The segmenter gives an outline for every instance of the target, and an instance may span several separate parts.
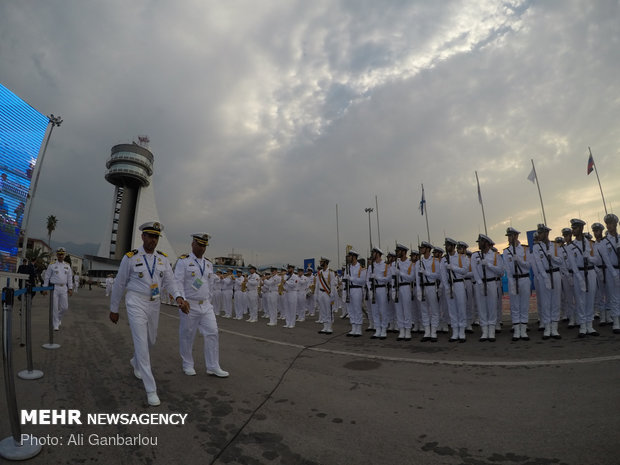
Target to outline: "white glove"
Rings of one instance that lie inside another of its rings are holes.
[[[580,289],[582,292],[586,292],[586,285],[585,280],[584,278],[580,276],[579,279],[579,285]]]
[[[551,290],[552,288],[551,284],[551,280],[549,276],[547,276],[544,278],[545,284],[545,286],[547,290]]]
[[[510,279],[508,280],[509,294],[512,295],[517,295],[516,290],[516,286],[515,279]]]
[[[420,290],[419,289],[416,293],[416,296],[419,302],[420,301],[421,303],[422,299],[422,294]]]

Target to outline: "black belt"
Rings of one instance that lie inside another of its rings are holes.
[[[587,271],[592,270],[594,269],[594,266],[589,266],[586,268],[582,267],[578,267],[579,270],[582,271],[589,270]]]
[[[495,278],[488,278],[484,279],[484,277],[482,281],[487,282],[491,282],[501,280],[501,278],[493,277]]]
[[[515,275],[515,278],[529,278],[529,274],[530,273],[526,274]]]
[[[556,272],[560,271],[559,268],[553,268],[545,271],[548,273]]]
[[[382,288],[387,286],[384,284],[382,285],[376,285],[373,287],[378,288]]]
[[[357,288],[361,288],[364,286],[356,285],[350,285],[349,287],[350,289]]]
[[[433,282],[429,282],[427,283],[423,283],[423,286],[433,286],[437,283]]]
[[[409,286],[413,283],[409,282],[400,282],[399,284],[399,288],[401,286]]]
[[[463,279],[455,279],[451,282],[455,283],[459,282],[463,282],[465,280]]]

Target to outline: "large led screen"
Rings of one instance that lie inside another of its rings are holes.
[[[29,200],[29,191],[32,177],[39,151],[50,119],[37,111],[1,84],[0,85],[0,270],[15,272],[17,267],[18,241],[26,206]]]

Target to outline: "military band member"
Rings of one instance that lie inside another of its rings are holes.
[[[561,244],[564,265],[561,269],[562,273],[562,283],[561,308],[564,313],[564,317],[568,320],[568,328],[571,329],[576,326],[576,313],[575,296],[573,272],[568,257],[568,247],[572,242],[572,229],[567,227],[562,229],[562,238],[563,240]]]
[[[438,276],[436,280],[436,290],[439,302],[439,324],[437,330],[438,333],[448,333],[448,328],[449,318],[448,309],[445,292],[441,280],[441,271],[440,264],[445,252],[442,248],[437,246],[433,248],[433,257],[439,265],[439,269]]]
[[[419,259],[420,255],[419,250],[411,250],[410,255],[411,264],[412,268],[413,279],[410,286],[411,301],[412,317],[412,327],[411,331],[413,333],[422,331],[423,326],[422,324],[422,320],[420,304],[416,297],[417,293],[416,278],[416,265]]]
[[[263,295],[266,299],[266,307],[268,310],[269,319],[268,326],[277,326],[278,311],[277,302],[279,289],[281,281],[281,277],[278,275],[277,268],[272,267],[269,277],[264,280],[263,287]]]
[[[503,265],[501,256],[497,253],[490,250],[494,243],[487,235],[480,234],[477,240],[480,250],[471,255],[471,266],[475,282],[474,291],[476,299],[482,334],[479,340],[482,342],[487,341],[494,342],[497,317],[497,286],[503,272]]]
[[[297,276],[294,271],[295,269],[294,265],[288,264],[286,274],[283,278],[284,306],[283,310],[285,318],[285,328],[294,328],[296,320],[297,294],[296,292],[297,288]]]
[[[258,289],[261,279],[257,272],[257,268],[253,265],[249,265],[249,274],[246,278],[245,283],[245,287],[247,302],[247,306],[249,310],[249,317],[248,322],[258,322],[259,303]]]
[[[134,370],[134,375],[143,381],[149,405],[156,406],[160,404],[155,381],[152,373],[149,349],[155,344],[157,333],[160,309],[160,290],[163,286],[172,295],[182,311],[187,314],[191,309],[179,289],[167,256],[162,252],[154,250],[164,229],[160,222],[149,222],[141,225],[143,245],[127,253],[123,258],[112,290],[109,319],[116,324],[120,318],[118,313],[121,299],[126,290],[125,303],[134,346],[134,354],[130,362]]]
[[[63,247],[59,247],[56,252],[57,260],[48,266],[44,274],[44,281],[43,286],[47,288],[50,284],[54,284],[53,299],[52,305],[53,309],[52,322],[54,331],[58,331],[63,317],[68,309],[68,297],[72,296],[73,292],[73,277],[71,268],[69,264],[65,262],[66,251]],[[46,296],[46,290],[41,293]]]
[[[227,269],[226,273],[222,275],[220,283],[221,289],[221,298],[222,310],[224,313],[221,317],[228,318],[232,318],[233,305],[234,285],[235,281],[233,271],[233,269]]]
[[[316,291],[315,293],[316,285],[316,276],[313,272],[312,267],[307,267],[305,274],[307,281],[306,303],[306,307],[308,311],[308,316],[314,317],[316,312]]]
[[[363,291],[366,281],[366,269],[358,262],[359,253],[352,249],[348,254],[350,262],[345,269],[345,278],[348,282],[348,287],[349,301],[346,305],[352,329],[347,335],[347,337],[359,337],[362,335],[363,315],[362,309]]]
[[[242,320],[244,315],[247,311],[247,301],[245,289],[245,277],[239,268],[236,272],[236,276],[232,274],[231,278],[233,283],[233,305],[235,317],[236,320]],[[227,318],[226,314],[223,316]]]
[[[457,241],[450,238],[445,238],[446,255],[442,259],[440,264],[441,278],[445,299],[447,304],[452,331],[452,335],[448,342],[455,342],[464,343],[466,340],[465,331],[467,323],[466,302],[465,277],[469,271],[469,263],[463,259],[461,255],[456,252]]]
[[[587,335],[598,336],[599,334],[592,326],[594,315],[594,301],[596,289],[596,276],[595,267],[599,262],[599,258],[594,252],[593,244],[586,239],[583,230],[586,223],[580,219],[571,219],[571,227],[574,237],[572,244],[568,247],[570,264],[573,271],[576,297],[577,315],[577,323],[579,326],[579,333],[578,335],[581,339]]]
[[[305,321],[306,311],[306,295],[308,284],[308,279],[304,274],[304,269],[298,266],[297,270],[297,279],[296,294],[297,298],[296,313],[297,322],[301,322]]]
[[[609,310],[613,324],[613,334],[620,334],[620,240],[617,229],[618,221],[618,217],[614,214],[608,214],[603,218],[607,228],[607,233],[603,242],[603,247],[601,247],[601,254],[606,265],[607,278],[606,279],[607,293],[609,300]]]
[[[527,327],[529,316],[530,282],[529,265],[527,249],[523,247],[518,238],[520,232],[510,226],[506,231],[506,235],[508,238],[508,247],[504,249],[503,256],[503,261],[508,280],[511,319],[513,327],[513,341],[518,341],[519,339],[528,340]]]
[[[105,293],[106,297],[110,295],[114,281],[114,278],[112,274],[108,274],[105,281]]]
[[[212,276],[211,280],[212,296],[212,302],[214,309],[215,316],[219,316],[222,310],[222,287],[221,287],[223,272],[218,269]]]
[[[475,312],[475,300],[473,286],[473,274],[471,270],[470,256],[471,254],[468,250],[468,244],[463,241],[457,241],[457,251],[461,259],[461,263],[467,268],[467,272],[464,277],[464,282],[466,293],[466,321],[465,334],[473,334],[473,323],[476,317]]]
[[[323,328],[319,332],[319,334],[332,334],[333,315],[332,310],[336,294],[336,287],[337,283],[335,274],[332,270],[328,269],[329,259],[325,257],[320,257],[320,267],[317,272],[317,280],[318,296],[317,296],[320,314],[320,318],[323,323]]]
[[[197,330],[203,336],[204,344],[204,355],[207,374],[219,377],[228,377],[229,373],[221,369],[219,362],[219,338],[217,322],[213,309],[209,275],[213,273],[213,265],[204,255],[210,236],[205,232],[192,234],[191,253],[183,255],[178,259],[175,266],[174,275],[183,290],[186,299],[189,304],[189,314],[179,310],[179,347],[183,371],[187,376],[196,376],[192,348]]]

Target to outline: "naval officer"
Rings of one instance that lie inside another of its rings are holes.
[[[189,376],[196,375],[192,350],[194,340],[197,330],[202,334],[204,341],[204,355],[207,373],[219,377],[227,377],[229,373],[221,369],[219,362],[219,345],[218,328],[211,300],[210,276],[213,272],[213,264],[203,256],[210,237],[207,233],[192,234],[191,253],[183,255],[177,261],[174,272],[174,276],[184,293],[190,308],[189,313],[179,311],[180,322],[179,329],[180,353],[184,373]]]
[[[72,296],[73,290],[73,280],[71,267],[64,261],[66,252],[64,248],[61,247],[56,250],[57,261],[49,265],[45,272],[43,286],[46,287],[50,284],[54,284],[53,301],[53,329],[58,331],[64,314],[68,309],[68,296]],[[46,290],[41,293],[46,296]]]
[[[143,381],[149,405],[154,406],[161,405],[151,367],[149,350],[156,340],[160,308],[160,290],[163,286],[172,295],[182,312],[189,313],[189,305],[179,290],[166,254],[155,249],[164,227],[160,222],[147,222],[138,227],[142,232],[142,246],[125,254],[122,260],[112,289],[109,318],[114,324],[118,322],[120,301],[126,290],[125,303],[134,346],[134,354],[130,362],[134,369],[134,375]]]

